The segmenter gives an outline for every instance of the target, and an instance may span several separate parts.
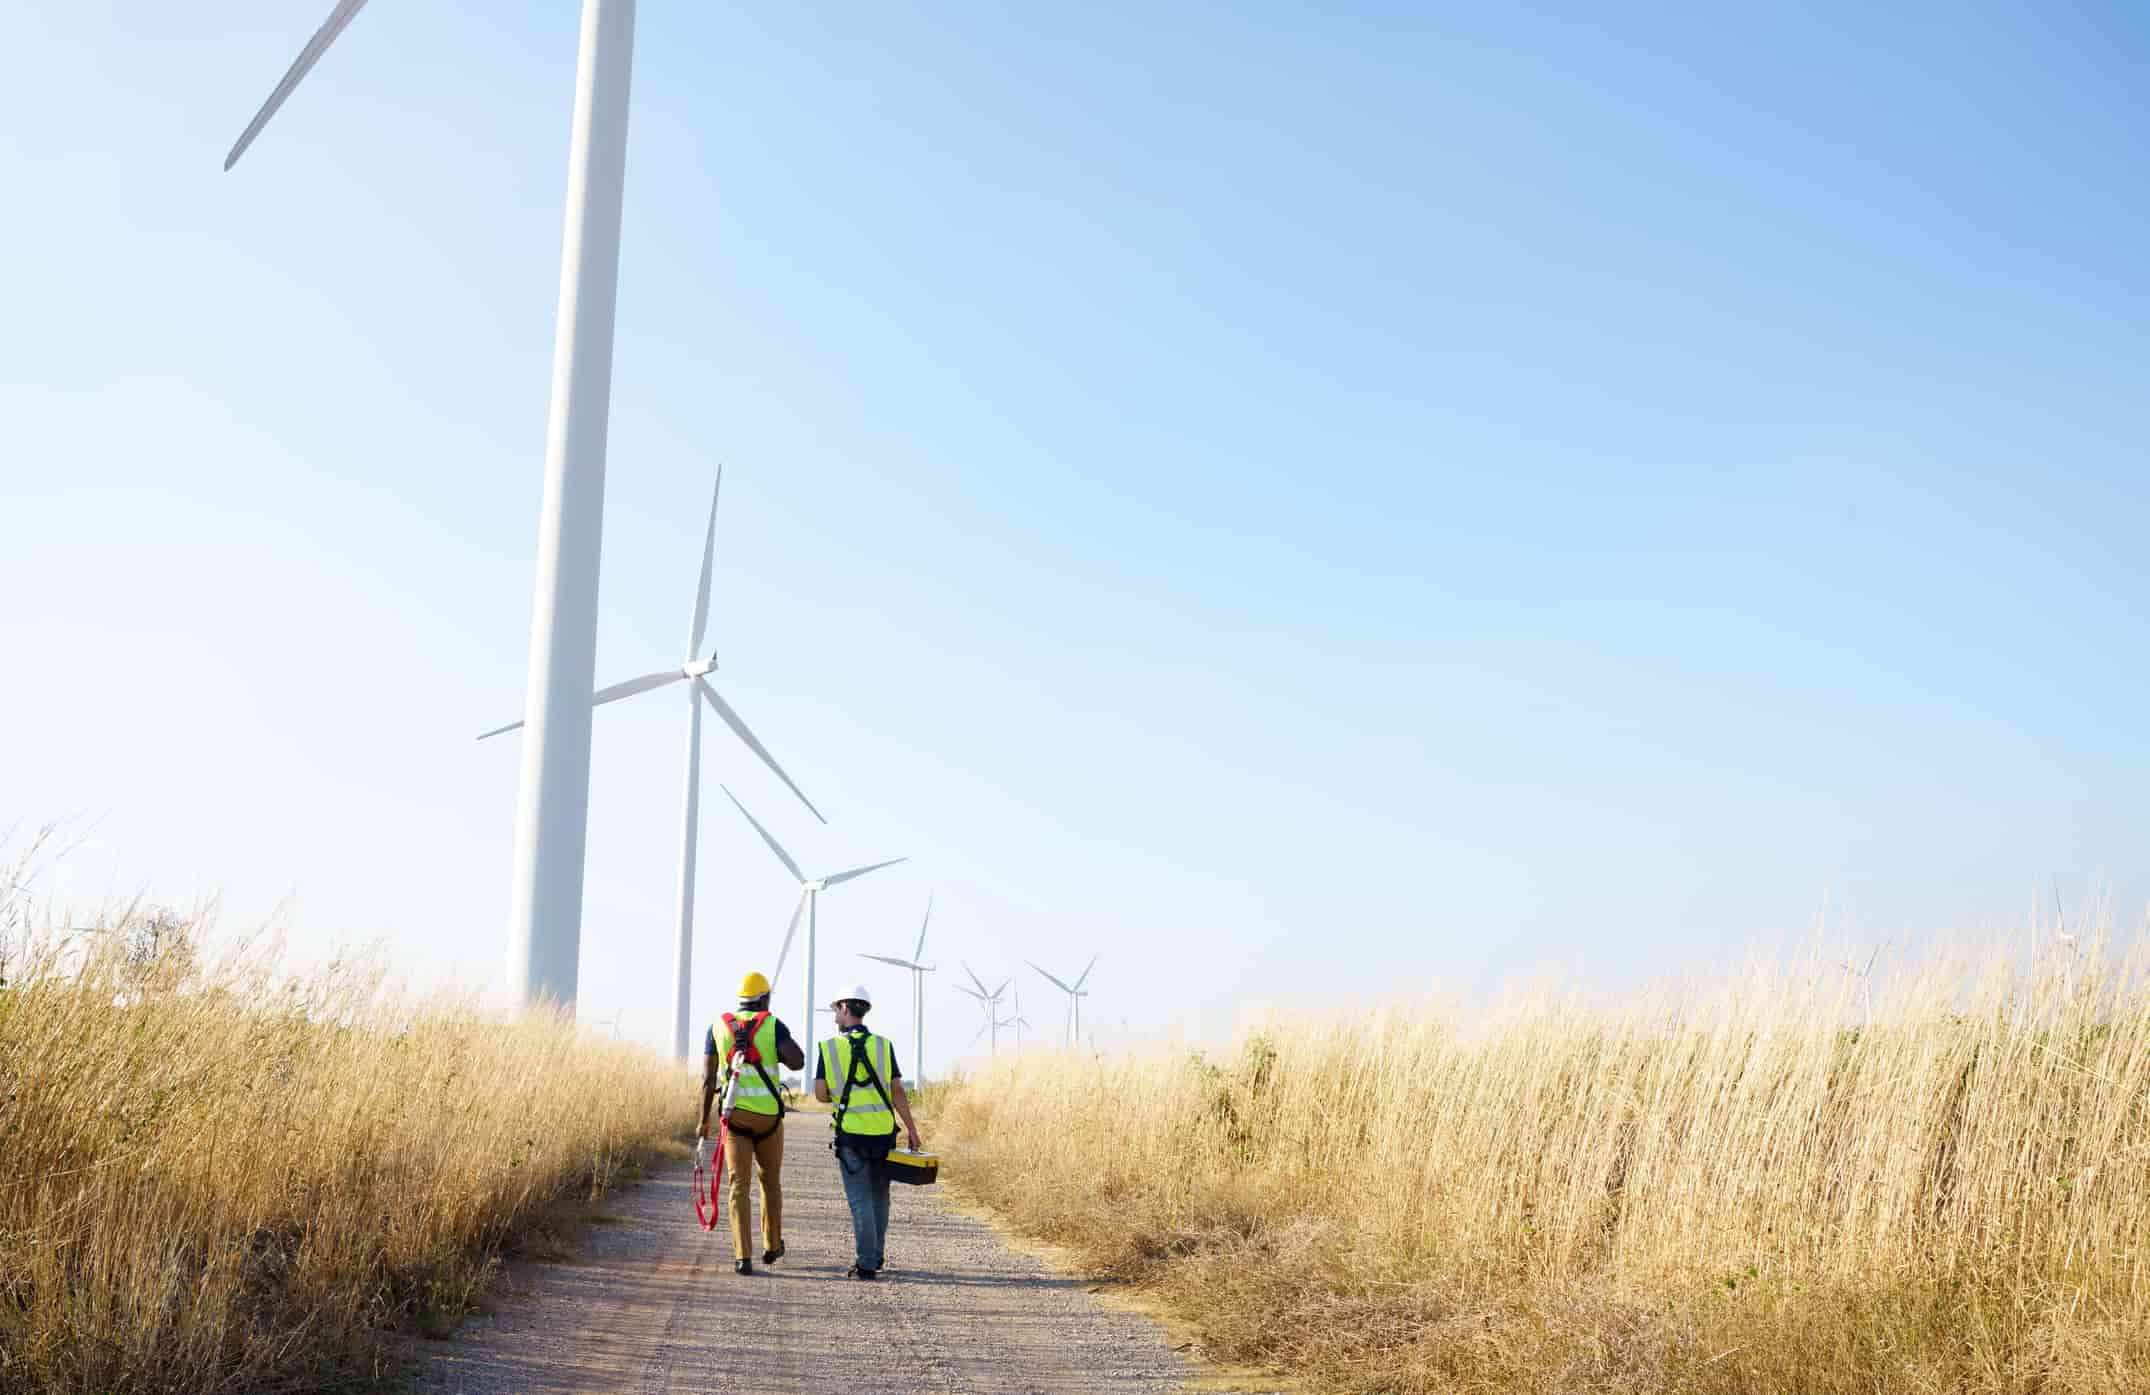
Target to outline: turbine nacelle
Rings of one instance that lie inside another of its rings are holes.
[[[688,679],[700,678],[716,670],[718,666],[717,658],[713,653],[708,659],[690,662],[684,665],[681,670],[682,677]]]

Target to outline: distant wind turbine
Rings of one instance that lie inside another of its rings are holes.
[[[1062,980],[1031,961],[1025,962],[1069,996],[1069,1038],[1071,1043],[1080,1047],[1080,1000],[1087,995],[1084,985],[1099,956],[1093,954],[1093,959],[1072,985]]]
[[[819,878],[807,878],[796,862],[773,837],[744,807],[727,787],[723,787],[726,795],[800,886],[800,898],[791,917],[779,954],[775,970],[769,977],[773,989],[780,976],[803,912],[807,921],[808,933],[805,951],[805,982],[802,1017],[807,1038],[805,1045],[808,1060],[812,1061],[817,1039],[815,1020],[815,980],[818,897],[822,891],[908,859],[900,857]]]
[[[914,1020],[914,1047],[912,1080],[923,1084],[923,1008],[922,985],[924,974],[936,971],[934,966],[921,962],[933,901],[930,895],[913,955],[908,959],[864,953],[865,958],[907,969],[912,976],[912,1005]]]
[[[962,966],[976,988],[967,988],[960,984],[955,985],[960,992],[972,997],[980,1003],[985,1015],[986,1024],[977,1035],[983,1035],[989,1027],[993,1031],[992,1050],[997,1056],[997,1035],[999,1027],[1007,1024],[998,1019],[999,1000],[1012,983],[1012,979],[1005,979],[998,988],[989,990],[965,962]]]
[[[1015,1030],[1015,1043],[1017,1054],[1020,1055],[1022,1046],[1022,1031],[1031,1025],[1021,1012],[1019,985],[1016,984],[1013,995],[1013,1013],[1011,1024]]]
[[[825,819],[705,676],[718,666],[713,652],[707,659],[698,658],[707,628],[713,564],[714,532],[723,470],[718,470],[713,488],[700,573],[690,621],[690,636],[685,660],[677,666],[621,682],[596,692],[590,700],[592,708],[678,682],[688,683],[688,720],[681,846],[676,898],[673,1056],[676,1060],[687,1061],[690,1048],[689,1024],[699,791],[702,706],[705,702],[819,820]],[[523,727],[521,720],[481,733],[478,741]]]
[[[585,700],[594,680],[603,501],[635,10],[634,0],[584,0],[570,139],[563,245],[526,698],[531,738],[524,751],[510,898],[509,990],[522,1007],[550,1000],[573,1008],[577,992],[589,773],[590,709]],[[366,1],[339,0],[231,148],[223,167],[230,170]]]
[[[994,1032],[990,1048],[993,1055],[997,1056],[997,1034],[999,1029],[1015,1025],[1016,1019],[1012,1017],[1004,1019],[989,1014],[986,1022],[972,1038],[973,1045],[981,1037],[985,1035],[989,1028]]]

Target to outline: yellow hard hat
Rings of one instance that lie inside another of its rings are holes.
[[[748,972],[741,983],[739,993],[740,999],[750,999],[768,994],[772,990],[769,982],[760,972]]]

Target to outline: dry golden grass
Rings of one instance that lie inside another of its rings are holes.
[[[48,937],[0,968],[8,982],[0,992],[0,1392],[191,1392],[324,1388],[374,1374],[398,1330],[442,1331],[473,1302],[499,1256],[543,1233],[563,1198],[597,1194],[663,1140],[683,1137],[692,1124],[690,1083],[648,1054],[578,1035],[571,1023],[549,1016],[506,1026],[453,1001],[405,1002],[383,992],[377,970],[336,967],[299,982],[283,981],[265,952],[200,966],[180,935],[156,954],[137,923],[100,936]]]
[[[2150,1390],[2150,1007],[2140,943],[2123,963],[2097,948],[2012,973],[2005,959],[1931,961],[1866,1008],[1858,986],[1833,964],[1753,974],[1726,988],[1611,1012],[1540,998],[1467,1022],[1434,1007],[1341,1020],[1281,1019],[1228,1053],[1008,1058],[949,1092],[937,1113],[951,1181],[1032,1234],[1077,1248],[1101,1268],[1142,1284],[1197,1325],[1218,1357],[1305,1374],[1317,1389],[1395,1392],[1708,1392],[1712,1395],[1880,1395],[1885,1392],[2113,1393]]]

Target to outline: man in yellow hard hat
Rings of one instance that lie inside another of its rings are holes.
[[[803,1070],[804,1054],[786,1025],[769,1012],[770,983],[760,972],[749,972],[741,982],[739,1012],[725,1014],[711,1027],[705,1046],[705,1064],[697,1138],[708,1138],[712,1103],[722,1088],[724,1104],[720,1116],[726,1163],[730,1170],[729,1198],[736,1273],[751,1274],[750,1175],[759,1163],[763,1201],[764,1264],[783,1257],[781,1187],[783,1098],[776,1076],[777,1064]]]

